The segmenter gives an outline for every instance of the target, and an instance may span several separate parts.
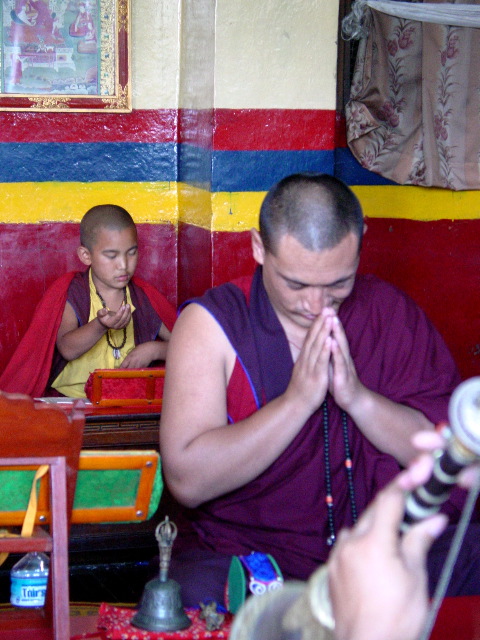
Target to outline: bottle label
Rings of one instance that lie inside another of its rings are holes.
[[[11,604],[16,606],[31,607],[40,607],[44,605],[47,586],[47,577],[22,577],[11,575]]]

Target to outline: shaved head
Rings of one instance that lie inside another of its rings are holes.
[[[360,249],[364,226],[361,206],[355,195],[348,186],[336,178],[327,174],[311,174],[305,173],[288,176],[272,187],[263,201],[260,212],[260,234],[265,249],[275,255],[281,237],[286,234],[293,236],[309,251],[320,251],[335,247],[351,232],[358,236]]]
[[[135,228],[135,224],[130,214],[123,208],[117,205],[107,204],[102,205],[97,205],[91,208],[83,217],[80,224],[80,239],[81,245],[87,248],[91,251],[95,243],[99,229],[108,229],[116,231],[121,231],[127,228]]]

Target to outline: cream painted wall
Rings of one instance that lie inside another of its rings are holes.
[[[181,0],[131,0],[131,36],[132,104],[134,109],[174,109],[178,108],[179,80],[179,55]]]
[[[235,0],[217,0],[215,99],[215,108],[261,108],[334,109],[336,104],[336,79],[338,0]]]
[[[335,109],[338,0],[207,0],[161,0],[132,0],[132,88],[134,109],[185,108],[262,108]],[[202,75],[211,82],[212,75],[205,68],[214,57],[214,105],[210,104],[212,87],[202,88]],[[192,50],[187,42],[202,38],[208,46]],[[210,32],[215,48],[213,57],[206,36]],[[189,20],[182,25],[182,15],[198,16],[199,20]],[[200,84],[196,87],[190,84],[195,79]]]

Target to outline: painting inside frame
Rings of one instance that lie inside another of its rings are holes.
[[[1,0],[0,110],[14,110],[131,111],[129,72],[129,0]]]

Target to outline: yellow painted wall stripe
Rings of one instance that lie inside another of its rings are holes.
[[[48,182],[36,183],[0,183],[0,223],[79,222],[86,211],[94,205],[108,203],[120,205],[127,209],[137,223],[177,223],[178,214],[177,197],[177,182],[100,182],[90,183]]]
[[[93,205],[108,202],[124,206],[138,223],[171,223],[176,225],[178,220],[214,231],[244,231],[258,225],[258,214],[265,192],[218,192],[212,193],[180,183],[170,182],[109,182],[79,183],[42,182],[38,183],[0,183],[0,223],[79,222],[84,213]],[[383,186],[357,186],[353,187],[361,202],[366,216],[372,218],[398,218],[427,221],[441,220],[480,219],[480,191],[455,192],[446,190],[415,187]]]
[[[432,221],[446,219],[480,219],[480,191],[455,192],[447,190],[416,187],[381,185],[383,186],[356,186],[352,188],[361,202],[365,216],[372,218],[399,218],[423,221]],[[212,213],[213,227],[215,231],[242,231],[258,225],[258,212],[266,192],[223,193],[212,193]]]
[[[400,218],[425,221],[467,219],[480,219],[480,191],[453,191],[436,188],[429,188],[409,186],[389,186],[356,186],[352,188],[361,202],[365,216],[375,218]]]

